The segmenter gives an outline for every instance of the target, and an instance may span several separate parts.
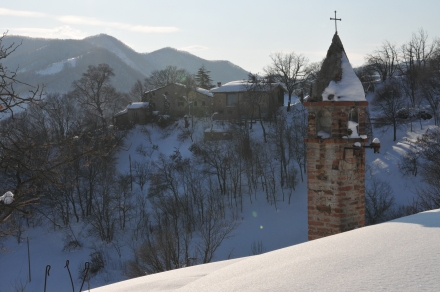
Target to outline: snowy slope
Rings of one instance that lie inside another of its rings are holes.
[[[191,291],[190,282],[204,283],[216,275],[210,272],[210,276],[205,278],[200,275],[208,273],[208,267],[217,273],[229,266],[234,275],[235,269],[251,269],[245,265],[261,266],[261,270],[255,270],[246,274],[238,274],[244,280],[259,276],[266,282],[271,283],[274,274],[280,274],[280,281],[284,281],[283,268],[275,266],[275,260],[285,267],[286,271],[292,271],[301,263],[288,261],[297,258],[311,266],[319,267],[316,272],[318,276],[311,278],[302,271],[296,271],[295,282],[307,286],[302,278],[322,284],[328,282],[327,270],[319,270],[330,266],[339,272],[338,281],[344,281],[343,275],[356,276],[354,267],[347,267],[344,251],[337,248],[337,244],[356,242],[356,245],[344,248],[354,254],[359,253],[356,258],[352,258],[363,272],[373,272],[364,261],[372,261],[370,265],[389,264],[395,260],[401,265],[406,264],[405,259],[413,256],[406,254],[411,246],[417,246],[424,253],[425,248],[422,242],[411,243],[418,237],[426,243],[428,252],[431,244],[436,244],[428,233],[437,229],[431,228],[411,229],[405,236],[398,234],[396,236],[406,240],[410,246],[397,249],[393,259],[374,259],[369,250],[373,248],[374,254],[383,248],[386,256],[391,256],[388,246],[396,247],[395,239],[380,244],[379,237],[402,231],[404,226],[415,228],[415,224],[391,223],[398,227],[396,231],[382,230],[379,226],[363,228],[346,234],[368,234],[369,239],[358,240],[345,234],[339,235],[334,238],[344,238],[340,243],[324,238],[325,246],[316,246],[315,242],[304,244],[307,240],[307,199],[306,182],[298,184],[291,203],[280,202],[276,208],[267,204],[264,199],[245,203],[244,209],[240,216],[241,225],[234,231],[235,236],[222,244],[215,256],[215,264],[168,272],[180,283],[166,281],[160,282],[164,274],[159,274],[133,280],[140,281],[144,291],[166,291],[165,286],[172,290],[184,286],[183,291]],[[48,291],[69,291],[70,283],[67,272],[63,267],[68,258],[77,291],[82,281],[78,280],[78,269],[84,267],[84,262],[90,260],[89,254],[96,250],[103,250],[106,257],[106,269],[90,280],[90,287],[94,288],[126,279],[123,274],[124,262],[133,258],[133,253],[126,239],[120,238],[121,257],[117,254],[115,246],[102,244],[86,234],[75,232],[84,246],[81,250],[63,253],[64,239],[68,230],[53,231],[53,225],[44,228],[30,229],[22,234],[22,238],[29,237],[31,252],[32,282],[27,284],[26,291],[42,291],[44,284],[44,269],[48,263],[52,266],[51,275],[48,279]],[[381,140],[381,154],[373,154],[373,150],[367,150],[367,162],[369,169],[366,177],[374,176],[391,183],[397,203],[404,204],[412,200],[415,188],[420,182],[420,177],[410,177],[402,178],[397,166],[400,158],[409,145],[418,135],[425,132],[432,122],[424,121],[422,125],[414,123],[413,128],[414,132],[404,129],[398,131],[398,142],[393,142],[389,132],[375,129],[373,135]],[[192,154],[188,149],[191,144],[190,138],[183,141],[178,140],[179,127],[161,131],[156,125],[144,127],[149,131],[149,135],[140,127],[134,129],[126,139],[126,144],[118,155],[118,167],[121,173],[127,172],[130,155],[133,160],[142,158],[135,150],[139,144],[158,146],[152,157],[156,156],[160,152],[170,156],[177,148],[185,158]],[[27,249],[25,243],[17,244],[17,240],[13,237],[0,244],[0,268],[1,274],[0,291],[14,291],[18,283],[27,283]],[[262,242],[265,251],[269,252],[282,248],[287,248],[259,257],[242,258],[252,255],[251,244]],[[194,137],[195,141],[200,139],[204,128],[210,127],[210,122],[201,120],[197,125],[201,129]],[[262,136],[261,127],[254,125],[252,135],[255,137]],[[309,245],[313,246],[314,254],[305,255]],[[400,274],[405,266],[400,267],[392,267]],[[365,249],[356,249],[357,241]],[[268,284],[254,282],[264,288]],[[339,267],[340,263],[347,270],[343,272]],[[418,265],[426,268],[424,263],[417,261]],[[84,226],[78,225],[75,230],[80,230]],[[234,261],[218,262],[229,258]],[[147,287],[142,281],[150,281]],[[364,246],[369,241],[372,246]],[[415,268],[413,263],[408,269]],[[277,258],[270,258],[273,253]],[[334,285],[339,284],[333,280]]]
[[[440,267],[440,210],[433,210],[377,225],[363,228],[259,255],[240,259],[198,266],[152,275],[91,290],[95,292],[138,291],[211,291],[347,291],[436,291],[440,285],[438,274]]]

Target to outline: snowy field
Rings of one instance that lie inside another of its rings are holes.
[[[265,200],[246,202],[240,217],[241,224],[234,232],[234,237],[225,241],[217,252],[213,263],[149,276],[94,290],[95,291],[284,291],[300,290],[357,291],[385,290],[396,291],[412,291],[429,290],[440,283],[434,272],[439,270],[440,231],[440,212],[434,211],[375,226],[369,227],[307,243],[307,199],[306,180],[298,185],[290,203],[280,201],[276,208],[267,204]],[[99,243],[82,232],[83,225],[73,226],[74,231],[85,245],[81,250],[63,253],[64,240],[69,230],[55,230],[53,225],[26,230],[22,235],[23,240],[20,244],[14,237],[2,242],[0,254],[0,268],[1,272],[0,291],[43,291],[46,265],[51,265],[50,274],[47,278],[47,291],[72,291],[70,280],[65,264],[68,259],[77,292],[82,282],[78,277],[79,271],[84,269],[84,263],[90,259],[89,254],[97,249],[105,251],[106,268],[82,288],[94,288],[126,279],[122,272],[126,261],[133,259],[133,251],[128,241],[121,237],[116,245]],[[421,124],[413,123],[413,133],[401,128],[398,132],[398,142],[393,142],[390,132],[374,129],[374,136],[381,140],[381,154],[373,154],[373,150],[367,149],[367,162],[369,169],[367,176],[376,176],[391,183],[397,204],[406,204],[412,200],[419,177],[402,178],[397,166],[400,159],[412,140],[432,126],[428,120]],[[166,135],[156,127],[147,126],[148,135],[139,127],[133,130],[127,138],[125,148],[118,154],[118,169],[126,173],[129,163],[128,157],[143,159],[135,150],[140,143],[157,145],[157,149],[151,156],[156,157],[160,152],[170,156],[177,148],[184,157],[192,155],[188,149],[191,144],[190,138],[183,141],[178,140],[179,129],[170,130]],[[261,243],[266,254],[250,257],[252,244]],[[26,238],[29,238],[32,282],[28,283],[28,263]],[[210,127],[209,121],[199,121],[200,131],[194,135],[194,140],[200,139],[204,129]],[[252,135],[261,138],[261,127],[255,123]]]

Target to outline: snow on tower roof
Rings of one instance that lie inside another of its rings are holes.
[[[341,63],[342,73],[342,77],[340,81],[336,81],[332,80],[322,94],[323,101],[329,100],[342,101],[365,101],[365,95],[364,90],[362,84],[359,79],[356,75],[347,57],[345,52],[342,52]],[[330,95],[334,95],[334,98],[330,99],[329,98]]]
[[[338,101],[366,101],[362,84],[356,75],[348,59],[341,41],[337,33],[335,33],[325,59],[324,60],[321,69],[313,86],[312,95],[309,101],[325,101],[329,100]]]

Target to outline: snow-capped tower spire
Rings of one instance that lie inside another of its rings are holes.
[[[335,32],[331,44],[308,101],[304,103],[309,112],[308,119],[308,136],[305,140],[307,145],[308,203],[308,238],[311,240],[338,233],[364,226],[365,220],[365,205],[364,201],[365,185],[365,146],[367,140],[365,124],[367,103],[361,82],[355,74],[349,62],[339,36]]]

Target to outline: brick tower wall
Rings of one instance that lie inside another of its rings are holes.
[[[309,109],[309,122],[307,143],[308,205],[308,239],[311,240],[335,234],[364,226],[365,222],[365,147],[356,148],[352,145],[358,141],[363,146],[368,139],[354,138],[341,138],[347,135],[347,127],[350,110],[354,108],[358,111],[359,135],[365,135],[365,110],[368,102],[347,102],[328,101],[324,102],[308,102],[304,104]],[[331,113],[331,137],[327,139],[317,138],[317,118],[319,113],[324,110]]]

